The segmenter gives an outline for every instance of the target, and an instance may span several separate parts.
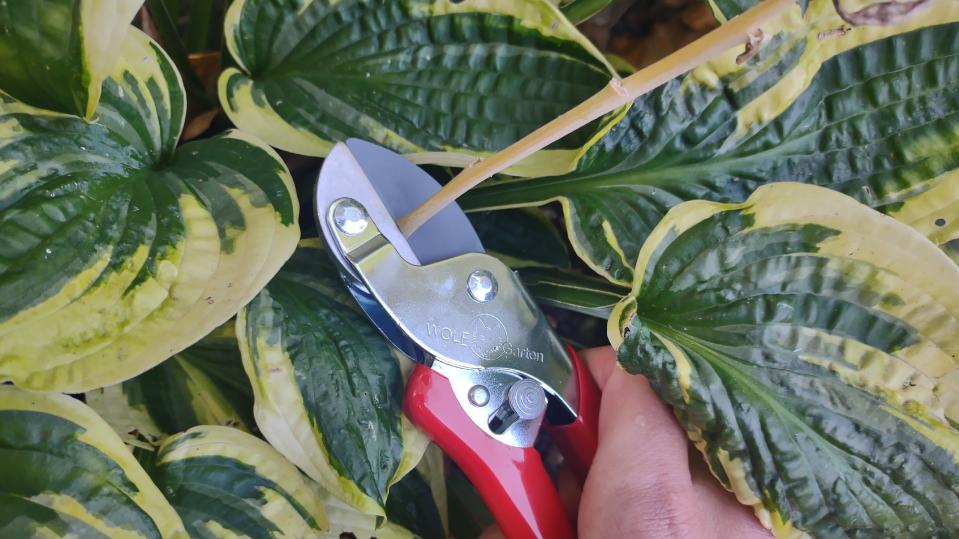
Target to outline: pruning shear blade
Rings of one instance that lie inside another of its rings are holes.
[[[448,378],[465,412],[487,433],[510,446],[529,447],[534,442],[545,413],[551,424],[565,424],[576,418],[576,384],[571,363],[564,348],[514,272],[497,259],[485,254],[478,236],[462,210],[454,204],[441,211],[409,238],[404,237],[395,222],[441,188],[438,183],[420,168],[387,149],[353,139],[334,148],[324,164],[317,183],[316,203],[318,224],[350,290],[378,329],[398,348],[414,360],[428,365]]]

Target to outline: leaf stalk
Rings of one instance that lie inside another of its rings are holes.
[[[614,78],[601,90],[578,105],[504,149],[465,168],[439,191],[398,222],[401,231],[407,238],[433,216],[471,188],[595,120],[629,103],[675,78],[717,57],[735,46],[748,43],[759,27],[795,4],[795,0],[765,0],[726,23],[666,57],[636,72],[624,79]]]

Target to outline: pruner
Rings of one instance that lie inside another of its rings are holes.
[[[468,476],[508,538],[574,538],[574,527],[534,445],[543,425],[580,480],[584,480],[596,450],[599,392],[588,371],[571,347],[562,344],[516,274],[499,260],[487,254],[469,220],[456,204],[449,205],[407,239],[395,221],[410,212],[441,187],[423,170],[389,150],[357,139],[335,145],[320,171],[315,194],[318,225],[351,293],[376,327],[397,348],[417,363],[409,378],[404,396],[404,411]]]

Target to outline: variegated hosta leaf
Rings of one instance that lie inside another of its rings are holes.
[[[401,365],[392,348],[357,308],[345,290],[329,255],[317,240],[306,240],[272,281],[238,314],[237,331],[245,368],[254,388],[256,424],[271,444],[334,495],[366,513],[382,518],[389,488],[417,464],[428,440],[410,424],[400,410],[404,383]]]
[[[354,508],[331,496],[324,499],[331,528],[327,533],[319,536],[323,539],[342,539],[349,536],[358,539],[443,539],[450,536],[445,531],[447,526],[446,495],[443,455],[436,446],[430,446],[417,466],[392,487],[386,508],[388,522],[380,523],[377,517],[361,513]]]
[[[165,440],[160,448],[153,477],[182,519],[191,537],[244,537],[252,539],[305,538],[318,536],[328,528],[322,493],[319,487],[267,443],[251,435],[228,427],[216,426],[199,426]]]
[[[124,41],[131,19],[143,0],[36,0],[24,1],[8,0],[0,5],[0,76],[0,91],[39,108],[87,117],[93,114],[99,100],[102,82],[111,72],[117,49]]]
[[[0,536],[12,538],[26,537],[187,538],[180,518],[111,428],[82,402],[64,395],[35,393],[9,386],[0,386]]]
[[[538,303],[601,318],[608,318],[613,307],[629,293],[629,288],[612,283],[605,279],[552,268],[530,268],[520,271],[520,276],[526,288]]]
[[[381,518],[362,513],[352,506],[331,495],[327,494],[324,501],[330,527],[327,533],[318,535],[318,539],[341,539],[353,537],[357,539],[416,539],[417,536],[410,531],[392,522],[382,522]]]
[[[803,17],[798,6],[764,30],[768,41],[753,58],[736,60],[742,49],[728,51],[725,55],[635,101],[621,122],[596,141],[569,175],[496,183],[468,194],[460,203],[467,209],[539,204],[560,199],[566,212],[568,231],[577,252],[598,272],[624,285],[632,279],[632,268],[645,238],[669,208],[685,200],[741,201],[758,186],[773,181],[798,181],[826,186],[848,194],[907,223],[933,232],[938,244],[959,237],[959,206],[950,194],[959,188],[959,21],[959,1],[932,2],[927,10],[896,25],[852,27],[837,15],[831,0],[811,0]]]
[[[399,151],[446,150],[480,153],[501,149],[594,93],[609,81],[611,71],[600,54],[547,0],[342,0],[237,0],[226,14],[226,42],[240,69],[227,69],[218,80],[221,105],[234,123],[279,148],[306,155],[325,156],[335,142],[351,137],[366,138]],[[550,165],[561,170],[590,134],[588,129],[562,140],[557,147],[568,151],[552,155]]]
[[[742,205],[691,201],[672,209],[652,233],[640,253],[632,295],[616,308],[610,320],[610,336],[627,371],[645,374],[660,397],[667,401],[719,480],[745,504],[753,506],[763,523],[784,538],[800,531],[815,537],[952,537],[959,533],[959,292],[959,267],[918,232],[843,195],[818,186],[783,183],[761,187]]]
[[[96,411],[130,444],[140,440],[157,445],[166,437],[198,425],[221,425],[236,428],[248,432],[254,428],[252,389],[244,372],[235,333],[235,321],[231,320],[200,341],[146,372],[122,383],[85,393],[86,402]]]
[[[102,97],[92,121],[37,109],[0,94],[0,378],[33,389],[77,392],[112,384],[139,374],[199,339],[231,316],[275,273],[298,241],[297,203],[288,171],[274,151],[236,131],[175,148],[184,120],[184,92],[175,68],[159,47],[141,32],[130,29],[111,74],[104,82]]]
[[[392,487],[386,506],[387,519],[394,524],[401,526],[423,539],[444,539],[448,537],[447,528],[447,500],[444,456],[437,446],[430,445],[419,464]]]
[[[488,253],[498,258],[512,268],[537,267],[549,267],[568,268],[570,264],[569,253],[564,240],[556,228],[541,211],[535,208],[472,213],[468,216]]]

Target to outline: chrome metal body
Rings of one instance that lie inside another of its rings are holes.
[[[337,145],[324,164],[317,186],[317,220],[347,285],[365,312],[391,342],[415,361],[426,363],[449,379],[459,402],[471,419],[491,436],[509,445],[528,448],[534,442],[545,413],[552,424],[563,424],[575,419],[577,390],[566,351],[514,272],[497,259],[485,254],[468,220],[459,208],[451,205],[408,240],[401,235],[395,221],[439,188],[434,180],[402,157],[373,145],[353,141]],[[362,208],[369,220],[358,227],[356,207]],[[544,394],[540,397],[528,380],[537,381]],[[392,186],[391,199],[383,195],[384,183]],[[375,160],[377,170],[371,175],[368,160]]]

